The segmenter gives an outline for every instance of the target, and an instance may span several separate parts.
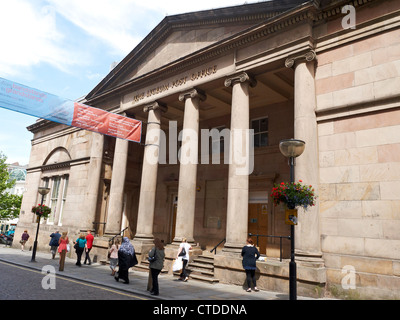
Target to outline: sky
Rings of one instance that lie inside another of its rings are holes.
[[[252,3],[260,1],[228,0],[204,0],[200,1],[176,0],[57,0],[0,0],[0,77],[71,100],[75,100],[87,94],[109,73],[111,64],[122,60],[153,29],[160,23],[165,16],[202,10]],[[28,165],[33,134],[25,128],[35,123],[37,118],[5,109],[0,106],[0,150],[7,158],[7,163],[19,162],[20,165]]]

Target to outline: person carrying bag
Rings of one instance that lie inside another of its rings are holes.
[[[152,288],[150,292],[153,295],[159,295],[158,275],[159,275],[163,267],[165,255],[164,250],[164,246],[160,239],[155,237],[154,242],[155,245],[149,253],[150,268],[151,274],[152,284]]]

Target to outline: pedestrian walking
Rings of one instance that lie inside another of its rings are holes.
[[[129,268],[137,264],[137,261],[135,253],[134,248],[130,241],[127,237],[123,237],[121,246],[119,247],[118,252],[118,261],[119,269],[117,275],[114,280],[119,281],[119,278],[123,280],[125,284],[129,284]]]
[[[90,251],[92,248],[93,243],[94,239],[94,236],[92,235],[90,230],[87,230],[86,241],[87,241],[86,245],[85,254],[85,258],[84,263],[85,265],[88,260],[88,265],[91,265],[91,260],[89,255]]]
[[[115,276],[116,270],[118,263],[118,258],[119,240],[117,239],[115,239],[110,249],[110,253],[109,257],[110,261],[110,267],[112,271],[111,275],[114,276]]]
[[[63,232],[59,240],[59,242],[58,251],[60,256],[59,265],[59,271],[63,271],[64,269],[65,258],[67,251],[68,253],[69,240],[67,234],[67,232]]]
[[[254,246],[253,241],[251,238],[247,238],[247,245],[242,248],[242,250],[241,254],[243,258],[242,264],[244,269],[245,269],[246,275],[247,286],[248,286],[247,292],[251,292],[251,285],[253,282],[254,290],[255,291],[259,291],[259,290],[256,286],[256,280],[255,276],[256,266],[256,261],[260,256],[260,254],[256,247]]]
[[[21,250],[24,251],[24,247],[30,236],[29,235],[27,231],[28,230],[24,230],[23,235],[22,233],[20,242],[21,246]]]
[[[74,247],[76,251],[77,256],[77,260],[76,264],[77,266],[81,266],[81,258],[84,251],[86,247],[86,241],[85,236],[82,232],[79,237],[74,243]]]
[[[52,259],[56,259],[55,258],[59,244],[59,240],[61,236],[61,235],[58,230],[56,231],[50,235],[51,240],[50,240],[49,244],[50,246],[50,250],[52,254]]]
[[[182,271],[180,275],[180,280],[182,280],[186,282],[188,279],[187,273],[186,271],[186,267],[188,263],[189,259],[189,250],[192,249],[191,245],[188,243],[186,238],[183,238],[178,251],[177,258],[180,257],[182,258],[183,265],[182,267]]]
[[[149,253],[150,263],[149,267],[150,267],[152,282],[152,289],[150,292],[151,295],[159,295],[158,275],[159,275],[163,267],[165,255],[164,249],[164,245],[163,244],[159,238],[155,238],[153,242],[155,246],[153,247]]]

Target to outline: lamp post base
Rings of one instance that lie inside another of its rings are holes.
[[[289,292],[290,300],[297,300],[297,273],[296,268],[297,270],[295,259],[295,226],[291,224],[291,260],[289,264]]]
[[[296,267],[296,263],[291,261],[289,264],[289,296],[290,300],[297,300],[297,280]]]

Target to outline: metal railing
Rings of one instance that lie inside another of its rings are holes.
[[[213,249],[212,248],[210,252],[212,253],[214,250],[214,254],[216,254],[217,248],[218,246],[222,244],[222,243],[226,241],[225,237],[223,240],[221,240]]]
[[[289,236],[283,236],[267,235],[255,234],[249,233],[249,237],[256,236],[256,245],[258,248],[259,237],[277,238],[281,239],[280,240],[280,260],[282,263],[282,257],[283,253],[282,248],[282,239],[286,239],[290,240],[292,238]]]
[[[121,235],[121,233],[122,233],[129,228],[127,226],[126,228],[120,231],[119,234],[117,234],[110,239],[109,241],[109,245],[111,245],[116,237]]]

